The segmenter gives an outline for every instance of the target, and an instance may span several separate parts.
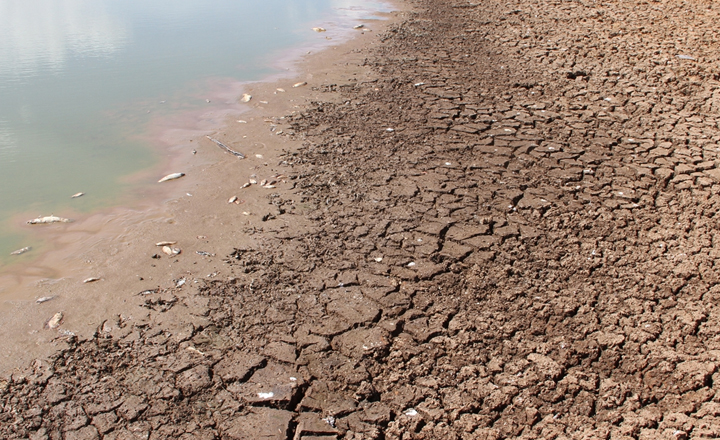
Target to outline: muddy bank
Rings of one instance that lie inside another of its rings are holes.
[[[235,246],[217,262],[228,278],[154,292],[142,298],[147,321],[109,320],[99,325],[92,339],[69,338],[65,351],[2,383],[2,434],[9,438],[406,438],[715,438],[720,430],[716,377],[719,364],[716,249],[720,134],[716,22],[719,10],[711,3],[575,2],[516,1],[511,3],[420,0],[381,36],[382,44],[356,52],[359,74],[309,83],[317,93],[310,105],[278,122],[277,130],[303,145],[279,158],[288,187],[270,193],[260,221],[243,231],[254,242]]]

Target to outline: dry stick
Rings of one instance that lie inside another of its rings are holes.
[[[205,136],[210,140],[212,141],[216,144],[221,148],[234,155],[241,159],[245,159],[245,155],[230,148],[229,147],[218,140],[214,139],[209,136]]]

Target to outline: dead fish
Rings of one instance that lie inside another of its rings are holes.
[[[46,326],[50,329],[54,329],[60,326],[63,320],[64,316],[62,312],[57,312],[48,322],[47,320]]]
[[[168,246],[173,245],[177,243],[176,241],[162,241],[157,243],[156,242],[156,246]]]
[[[325,28],[319,27],[313,27],[312,30],[319,33],[321,32],[325,32],[326,30]]]
[[[52,216],[41,217],[31,220],[27,221],[27,224],[46,224],[55,223],[59,222],[66,223],[72,222],[72,220],[51,215]]]
[[[241,97],[241,102],[247,103],[248,102],[252,99],[252,95],[248,94],[243,94],[242,99]]]
[[[178,179],[186,175],[183,173],[173,173],[164,177],[157,182],[160,183],[167,181]]]
[[[77,198],[81,197],[86,194],[82,192],[79,192],[71,196],[71,198]]]
[[[307,85],[307,82],[302,81],[304,82],[299,82],[293,85],[293,86],[291,87],[296,88]]]
[[[178,248],[172,248],[168,246],[163,246],[163,248],[162,249],[164,253],[170,256],[177,255],[181,253],[181,250]]]
[[[101,280],[100,279],[100,278],[95,277],[91,277],[84,280],[83,279],[83,283],[90,283]]]
[[[363,24],[359,24],[355,26],[354,25],[353,29],[360,29],[364,28],[364,25]]]
[[[12,254],[9,255],[20,255],[27,252],[31,250],[31,247],[24,247],[22,248],[10,253]]]
[[[238,199],[238,197],[236,196],[231,197],[228,201],[228,204],[236,203]]]
[[[36,303],[39,304],[50,301],[51,300],[55,298],[54,296],[50,296],[48,297],[43,297],[36,299]]]

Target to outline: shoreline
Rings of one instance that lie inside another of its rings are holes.
[[[57,349],[59,340],[69,335],[86,338],[92,335],[100,320],[120,315],[140,320],[137,310],[143,299],[135,293],[150,289],[172,287],[176,280],[193,277],[197,280],[217,272],[217,262],[233,250],[222,242],[237,242],[237,236],[228,232],[239,214],[246,227],[256,222],[266,191],[240,187],[255,175],[270,169],[281,151],[292,148],[284,136],[274,136],[265,123],[267,113],[276,119],[302,106],[311,94],[314,73],[322,73],[332,61],[327,53],[346,46],[358,47],[356,40],[377,36],[392,13],[371,12],[375,16],[384,18],[364,21],[373,24],[373,30],[331,29],[328,35],[344,35],[345,42],[328,40],[290,49],[271,64],[278,72],[256,81],[231,81],[230,87],[214,88],[208,95],[212,101],[225,102],[221,107],[202,109],[173,118],[170,127],[162,120],[150,123],[151,138],[164,145],[158,154],[165,157],[157,166],[129,177],[133,180],[148,180],[152,186],[136,189],[131,206],[119,206],[91,213],[75,223],[37,227],[37,235],[55,238],[47,242],[49,250],[29,263],[17,263],[25,266],[20,274],[0,273],[0,294],[4,296],[0,309],[0,328],[5,329],[4,357],[0,362],[0,371],[10,372],[28,364],[31,359],[46,357]],[[252,145],[237,147],[248,157],[240,161],[226,154],[204,136],[208,133],[233,145],[247,139],[257,139]],[[168,240],[177,241],[183,252],[171,260],[154,243]],[[60,334],[44,329],[48,319],[59,311],[65,314]],[[154,186],[155,179],[178,170],[187,173],[182,179]],[[234,195],[218,195],[217,191],[242,196],[243,206],[228,206],[227,201]],[[251,102],[243,105],[238,100],[243,92],[254,94]],[[35,299],[52,296],[52,301],[36,305]],[[291,88],[302,79],[308,82],[307,87]],[[226,174],[236,176],[231,182],[217,177]],[[214,210],[219,212],[211,219],[199,220]],[[194,221],[185,219],[192,211],[198,216]],[[94,283],[82,283],[88,278],[100,278]],[[238,114],[249,123],[239,125]],[[214,257],[201,256],[195,252],[206,252]],[[242,215],[250,208],[254,211],[247,216]],[[164,273],[161,262],[168,263]],[[287,91],[278,95],[280,86]],[[139,240],[139,236],[155,238]],[[149,259],[158,254],[160,259]]]

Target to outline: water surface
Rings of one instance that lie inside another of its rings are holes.
[[[369,17],[368,11],[381,9],[380,3],[357,0],[171,0],[0,0],[0,267],[38,255],[44,245],[23,222],[38,215],[80,216],[103,208],[131,203],[132,188],[151,183],[147,178],[133,178],[162,160],[162,153],[149,141],[145,131],[152,117],[189,111],[208,104],[203,95],[213,77],[243,81],[257,80],[275,72],[271,61],[291,47],[300,47],[322,37],[309,29],[327,23],[349,23]],[[34,250],[20,257],[9,257],[9,252],[30,245]],[[77,192],[87,193],[82,198],[70,199]]]

